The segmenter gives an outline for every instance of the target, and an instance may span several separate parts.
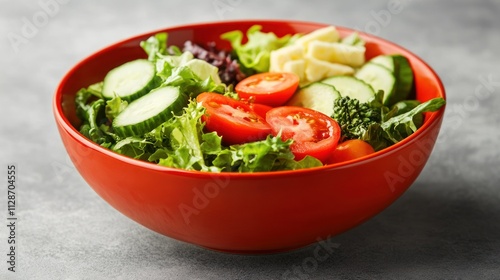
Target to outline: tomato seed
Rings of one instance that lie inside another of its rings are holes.
[[[218,108],[222,106],[220,104],[213,101],[209,101],[211,102],[208,102],[208,105],[214,108]]]
[[[265,80],[270,81],[280,81],[284,80],[284,77],[283,76],[279,74],[274,74],[276,75],[267,75],[265,78]]]

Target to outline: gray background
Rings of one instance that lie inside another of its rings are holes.
[[[189,1],[62,1],[35,32],[19,45],[13,45],[9,38],[21,34],[25,22],[44,13],[41,3],[54,1],[0,0],[0,105],[0,168],[6,170],[7,163],[16,163],[19,171],[18,190],[18,273],[7,272],[6,255],[7,241],[6,214],[6,174],[1,170],[0,182],[0,279],[279,279],[314,255],[314,245],[294,252],[264,256],[241,256],[212,252],[159,235],[133,222],[110,207],[88,187],[70,163],[55,128],[51,105],[53,93],[59,81],[72,65],[93,52],[114,42],[143,32],[180,24],[243,18],[290,19],[320,22],[360,29],[395,42],[419,55],[433,67],[443,80],[448,96],[448,107],[438,143],[424,171],[408,192],[382,213],[360,226],[332,239],[338,248],[327,259],[300,275],[292,273],[296,277],[321,279],[500,279],[500,189],[500,155],[498,145],[500,138],[500,60],[497,49],[500,44],[500,1],[401,1],[402,11],[387,18],[389,1],[247,1],[231,0]],[[218,10],[214,4],[227,7]]]

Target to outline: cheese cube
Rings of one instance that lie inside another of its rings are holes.
[[[309,44],[307,51],[307,55],[311,56],[320,60],[337,63],[344,64],[354,67],[358,67],[364,64],[365,60],[365,50],[366,50],[364,46],[353,46],[340,43],[332,43],[328,42],[314,41]]]
[[[311,32],[299,38],[295,43],[301,45],[306,49],[307,49],[309,44],[314,41],[333,42],[338,42],[340,37],[339,33],[338,32],[334,26],[330,26],[322,28],[321,28]]]
[[[295,60],[287,61],[283,66],[283,71],[286,72],[290,72],[296,74],[299,78],[300,81],[303,81],[305,78],[305,66],[306,64],[304,59],[297,59],[299,60]]]
[[[286,62],[295,60],[302,59],[304,55],[304,50],[302,46],[294,44],[275,50],[271,51],[270,56],[270,72],[280,72],[284,71],[283,67]]]
[[[317,59],[311,56],[306,56],[306,63],[305,76],[308,81],[311,82],[319,81],[325,78],[338,75],[351,75],[354,73],[354,69],[351,67],[346,65],[324,61]]]

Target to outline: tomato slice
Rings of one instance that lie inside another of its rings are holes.
[[[244,103],[249,105],[252,110],[260,116],[264,118],[265,120],[266,114],[267,112],[273,108],[273,107],[263,104],[256,103],[253,97],[249,99],[240,99],[240,101]]]
[[[297,88],[299,83],[299,78],[296,74],[284,72],[268,72],[266,73],[262,73],[250,76],[241,81],[236,85],[235,90],[241,98],[246,99],[254,98],[255,102],[271,106],[278,106],[282,105],[293,95]]]
[[[333,152],[329,163],[336,163],[356,159],[370,154],[375,152],[372,146],[368,143],[362,140],[358,139],[354,139],[350,140],[347,140],[343,142],[338,144],[336,148]]]
[[[228,145],[245,143],[264,139],[271,133],[271,129],[264,118],[255,112],[249,104],[215,93],[211,93],[205,92],[197,96],[197,101],[202,103],[206,110],[206,114],[201,119],[206,123],[205,128],[209,131],[216,131],[219,136],[222,136],[222,141]]]
[[[280,133],[284,140],[292,139],[294,141],[290,147],[298,161],[308,155],[315,157],[324,163],[327,163],[340,138],[341,131],[337,122],[326,115],[317,111],[305,108],[293,106],[284,106],[271,109],[266,115],[266,120],[271,127],[274,136]]]

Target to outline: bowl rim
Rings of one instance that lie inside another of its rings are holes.
[[[294,175],[302,175],[336,169],[350,168],[376,159],[395,152],[406,147],[419,138],[422,134],[443,117],[446,105],[434,112],[430,116],[418,130],[411,135],[397,143],[369,155],[352,160],[315,167],[295,170],[248,172],[244,173],[234,172],[225,172],[217,173],[204,171],[188,170],[162,166],[158,164],[136,159],[120,154],[99,145],[88,139],[75,128],[63,112],[62,103],[63,94],[62,90],[69,79],[81,66],[94,57],[109,50],[156,33],[198,28],[202,26],[254,24],[280,24],[307,25],[317,27],[331,26],[329,24],[309,21],[289,20],[251,19],[243,19],[241,20],[227,20],[200,22],[170,26],[134,35],[103,47],[80,60],[67,71],[59,82],[53,97],[53,113],[57,124],[75,140],[86,147],[128,164],[160,172],[193,177],[215,177],[219,176],[239,178],[260,178],[264,176],[270,178]],[[438,95],[446,100],[445,88],[440,78],[433,68],[416,54],[397,44],[380,37],[355,29],[338,25],[333,25],[339,30],[351,32],[355,32],[378,43],[383,43],[396,48],[402,53],[410,56],[425,66],[437,84]]]

